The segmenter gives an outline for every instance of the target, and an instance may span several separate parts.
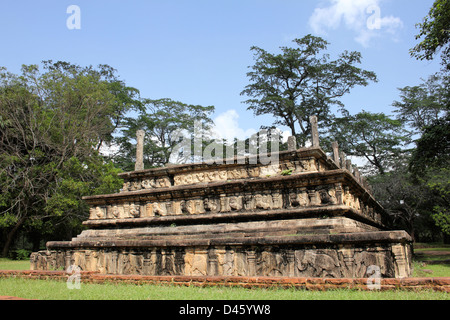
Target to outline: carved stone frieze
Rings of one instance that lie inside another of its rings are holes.
[[[77,264],[83,271],[95,270],[105,274],[179,275],[194,276],[267,276],[333,278],[351,277],[362,278],[367,277],[369,268],[375,266],[380,269],[381,277],[401,277],[408,276],[411,271],[410,265],[411,253],[408,246],[400,243],[377,245],[362,242],[351,245],[334,244],[318,245],[301,244],[285,246],[267,244],[263,246],[247,246],[240,244],[223,246],[167,247],[120,248],[113,250],[106,248],[91,249],[87,248],[74,251],[53,250],[33,253],[30,259],[32,270],[46,270],[66,268],[71,264]]]

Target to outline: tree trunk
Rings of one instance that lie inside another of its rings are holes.
[[[10,249],[11,244],[12,244],[16,234],[19,229],[22,225],[26,219],[26,216],[22,216],[24,217],[21,217],[14,227],[8,233],[6,237],[6,241],[2,250],[2,255],[3,257],[7,257],[8,254]]]
[[[450,244],[450,235],[449,235],[445,233],[443,233],[443,240],[444,244]]]

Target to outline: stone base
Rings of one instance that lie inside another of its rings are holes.
[[[375,270],[379,270],[382,278],[399,278],[408,277],[411,273],[411,237],[404,231],[378,231],[372,232],[341,234],[294,235],[288,236],[196,239],[89,241],[53,242],[48,244],[48,250],[33,253],[31,257],[31,270],[40,270],[65,269],[74,264],[84,271],[96,271],[103,274],[127,274],[160,276],[169,275],[192,276],[268,276],[334,278],[362,278],[370,276]]]

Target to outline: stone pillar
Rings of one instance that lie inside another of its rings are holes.
[[[354,278],[355,277],[354,272],[355,263],[354,254],[355,254],[354,249],[353,249],[349,247],[344,247],[339,250],[341,254],[342,252],[344,263],[343,269],[341,266],[342,272],[342,277],[350,278]]]
[[[311,116],[310,119],[311,126],[312,140],[312,146],[315,147],[319,147],[319,142],[318,125],[318,121],[317,116]]]
[[[119,255],[118,251],[115,250],[111,252],[111,258],[109,261],[109,266],[108,270],[110,274],[114,274],[118,273]]]
[[[361,184],[363,184],[363,182],[361,178],[361,175],[357,167],[355,165],[354,170],[354,172],[353,173],[357,181]]]
[[[143,156],[144,146],[144,140],[145,132],[142,130],[138,130],[136,134],[137,140],[136,152],[136,156],[135,171],[142,170],[144,170]]]
[[[256,274],[256,254],[253,248],[247,251],[247,259],[248,265],[247,276],[255,276]]]
[[[143,266],[142,270],[144,275],[150,275],[151,256],[151,252],[147,251],[146,250],[143,254]]]
[[[69,250],[68,249],[65,253],[65,270],[69,270],[68,269],[72,264],[72,252]]]
[[[343,194],[342,183],[336,183],[335,186],[335,195],[337,200],[337,204],[342,205],[343,203]]]
[[[332,145],[333,155],[333,159],[336,164],[339,168],[340,165],[339,154],[339,149],[338,142],[333,142]]]
[[[340,151],[340,161],[339,166],[343,169],[347,168],[346,167],[346,154],[342,151]]]
[[[292,136],[288,137],[288,142],[287,140],[288,146],[288,151],[295,151],[297,148],[296,138],[295,136]]]
[[[290,249],[288,249],[286,253],[287,263],[287,274],[284,276],[293,277],[295,276],[295,251]]]
[[[219,275],[218,258],[217,253],[216,255],[215,249],[211,248],[209,249],[208,250],[208,257],[207,274],[211,276],[215,276]]]
[[[352,163],[350,159],[346,159],[345,164],[345,168],[352,174],[353,174],[352,165]]]

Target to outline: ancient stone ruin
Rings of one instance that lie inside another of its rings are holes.
[[[313,146],[308,148],[296,149],[294,137],[289,139],[289,150],[277,153],[278,163],[265,165],[258,161],[258,155],[234,159],[223,164],[198,163],[143,170],[142,150],[138,147],[136,171],[119,174],[124,180],[123,189],[118,193],[83,198],[90,206],[90,217],[83,224],[89,228],[70,241],[47,242],[47,250],[33,253],[31,257],[31,269],[36,270],[66,269],[75,264],[85,271],[97,271],[103,274],[214,276],[259,276],[360,278],[369,277],[371,270],[377,267],[383,277],[397,278],[410,276],[411,270],[410,236],[404,231],[391,231],[387,229],[388,215],[374,198],[365,180],[338,149],[338,144],[334,144],[331,158],[319,146],[316,121],[312,116]],[[143,132],[138,132],[138,146],[143,145]]]

